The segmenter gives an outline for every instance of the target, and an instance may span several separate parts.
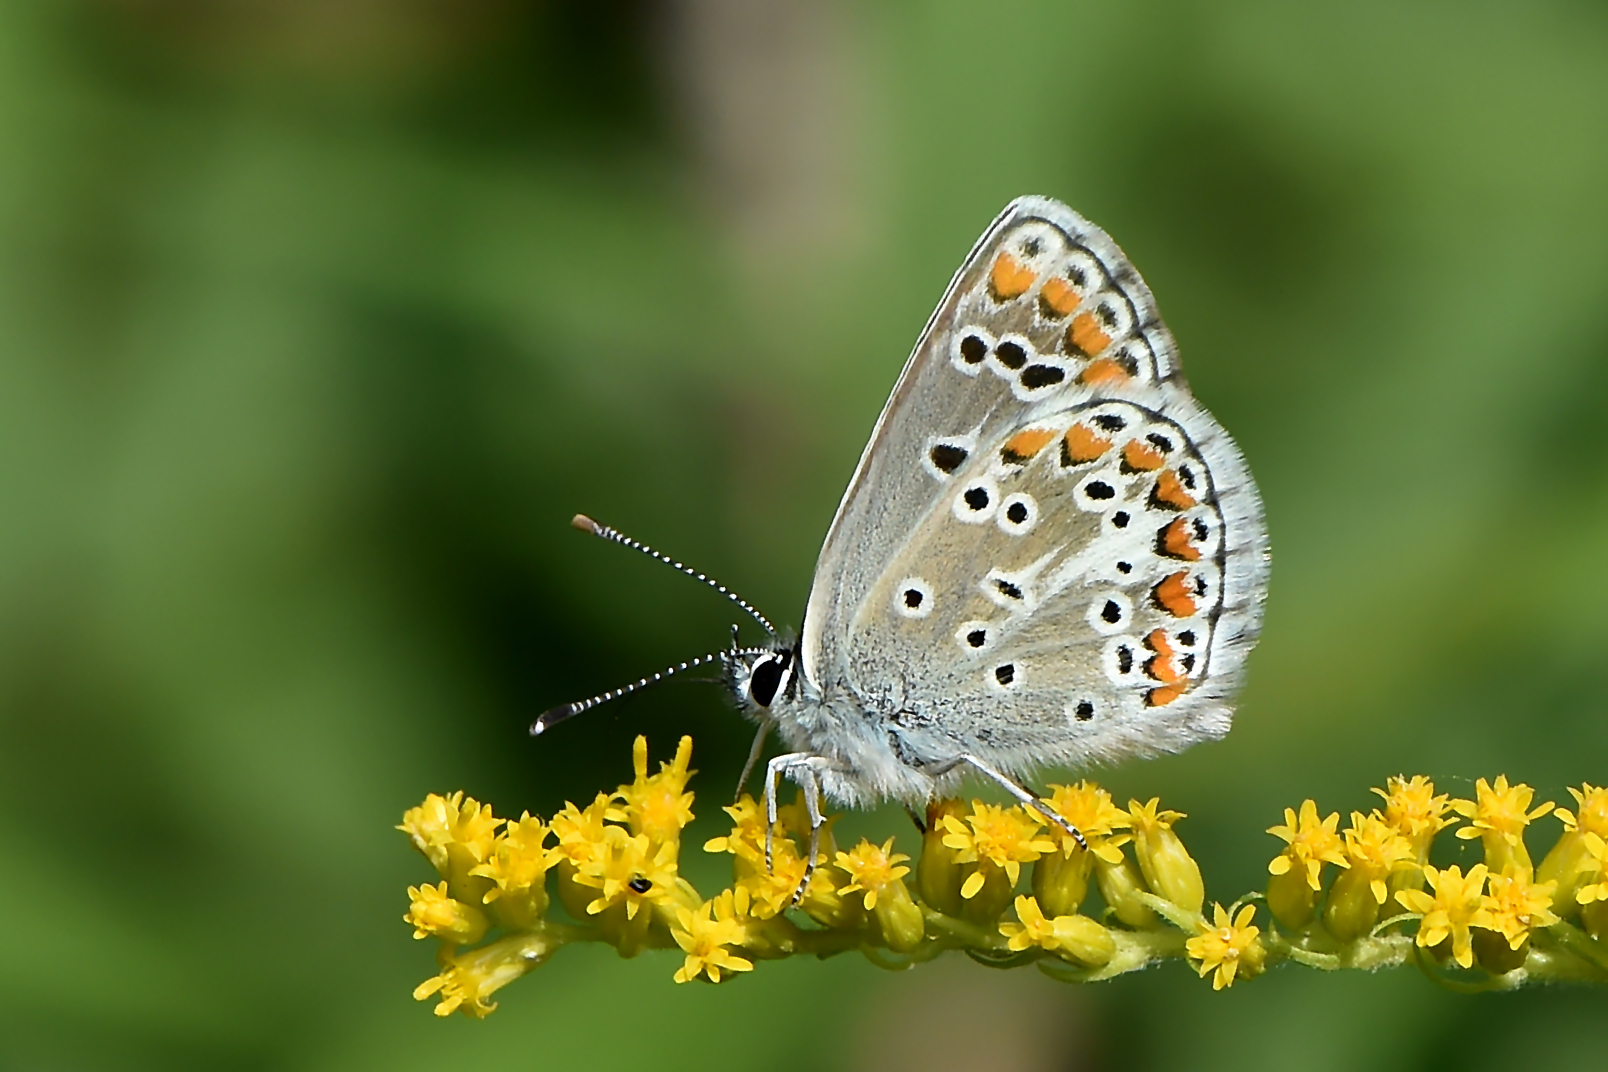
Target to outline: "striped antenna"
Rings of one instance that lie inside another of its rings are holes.
[[[708,664],[725,655],[735,658],[768,653],[771,649],[763,647],[727,649],[723,652],[712,653],[679,663],[625,686],[602,693],[582,701],[561,705],[545,712],[530,726],[530,735],[538,736],[559,723],[595,707],[669,678],[677,673]]]
[[[752,605],[712,578],[662,554],[649,546],[582,514],[576,514],[572,520],[572,527],[595,536],[612,541],[645,554],[715,589],[747,613],[774,638],[778,635],[772,624]]]

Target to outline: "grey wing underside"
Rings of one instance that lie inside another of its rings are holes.
[[[988,228],[960,267],[918,340],[871,435],[824,542],[803,622],[800,661],[805,674],[818,688],[848,676],[846,639],[850,620],[909,532],[932,508],[940,489],[911,470],[936,429],[985,441],[1016,421],[1037,398],[1021,398],[1008,381],[985,373],[976,376],[970,390],[948,390],[941,380],[954,366],[959,328],[973,321],[986,326],[992,343],[1016,333],[1039,357],[1034,366],[1060,369],[1069,384],[1088,371],[1122,367],[1136,384],[1183,382],[1172,338],[1160,320],[1150,291],[1114,242],[1104,232],[1058,201],[1032,195],[1014,200]],[[1008,247],[1034,278],[1024,292],[1007,301],[994,302],[989,279]],[[1073,284],[1079,271],[1090,277],[1064,316],[1046,302],[1054,279]],[[1073,324],[1096,327],[1093,338],[1109,344],[1091,355],[1087,329],[1073,343]],[[1024,255],[1023,243],[1041,237],[1047,246],[1037,257]]]

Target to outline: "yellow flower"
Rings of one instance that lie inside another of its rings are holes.
[[[549,851],[549,863],[565,860],[580,869],[590,866],[603,857],[612,843],[628,836],[622,827],[607,825],[607,821],[624,822],[625,813],[615,806],[615,798],[613,794],[599,793],[592,804],[583,810],[568,802],[552,819],[551,830],[558,844]]]
[[[1425,846],[1438,831],[1452,824],[1455,820],[1445,817],[1449,799],[1448,794],[1435,795],[1433,781],[1421,775],[1414,775],[1410,779],[1405,776],[1394,776],[1388,779],[1386,789],[1372,789],[1385,800],[1384,819],[1415,844],[1415,849]]]
[[[1608,788],[1593,787],[1586,782],[1579,790],[1569,786],[1569,791],[1578,804],[1578,813],[1564,808],[1557,808],[1554,813],[1563,824],[1566,831],[1596,834],[1600,837],[1608,837]]]
[[[1325,907],[1325,924],[1331,934],[1343,941],[1352,941],[1371,930],[1377,921],[1380,909],[1389,899],[1387,880],[1392,873],[1413,865],[1414,851],[1411,843],[1376,811],[1366,815],[1353,811],[1349,828],[1343,832],[1347,867],[1334,882]]]
[[[452,867],[462,862],[467,871],[468,861],[479,862],[485,859],[494,841],[496,829],[503,822],[494,816],[490,806],[481,804],[459,791],[445,797],[430,793],[422,804],[405,812],[402,823],[396,828],[408,834],[419,851],[426,856],[442,877],[450,879]]]
[[[1159,798],[1153,798],[1145,805],[1130,799],[1128,812],[1133,832],[1135,856],[1146,882],[1155,894],[1193,913],[1199,913],[1204,903],[1204,884],[1199,867],[1171,827],[1186,815],[1182,812],[1159,809]]]
[[[1244,905],[1233,919],[1221,905],[1214,903],[1213,921],[1209,924],[1203,919],[1199,925],[1201,934],[1186,941],[1186,954],[1198,963],[1198,972],[1202,978],[1215,971],[1212,988],[1218,990],[1232,985],[1239,973],[1249,978],[1261,972],[1266,953],[1259,940],[1259,928],[1250,924],[1255,912],[1254,905]]]
[[[1114,833],[1130,826],[1128,813],[1115,806],[1109,793],[1094,783],[1085,780],[1074,786],[1051,784],[1051,795],[1041,799],[1084,835],[1090,851],[1110,863],[1118,863],[1121,858],[1120,846],[1132,839],[1127,833]],[[1051,836],[1058,836],[1063,855],[1070,856],[1081,850],[1076,840],[1063,830],[1051,829]]]
[[[1342,839],[1337,832],[1339,813],[1335,812],[1320,821],[1315,801],[1308,799],[1302,803],[1299,818],[1293,809],[1285,808],[1285,824],[1268,828],[1267,833],[1277,836],[1287,843],[1286,849],[1269,863],[1268,870],[1271,875],[1283,875],[1297,868],[1312,891],[1321,890],[1320,874],[1324,863],[1333,863],[1341,867],[1349,866]]]
[[[764,843],[766,828],[765,812],[761,805],[748,794],[744,793],[735,804],[722,809],[732,818],[734,825],[729,835],[709,839],[703,847],[706,852],[716,853],[725,852],[754,861],[763,861]]]
[[[1554,882],[1534,884],[1524,872],[1506,875],[1492,875],[1489,879],[1489,890],[1471,920],[1473,926],[1499,933],[1506,938],[1511,949],[1517,950],[1523,945],[1532,929],[1549,926],[1560,921],[1550,909]]]
[[[527,933],[510,936],[451,958],[441,973],[419,985],[413,992],[414,999],[421,1001],[439,993],[441,999],[434,1010],[435,1015],[444,1017],[457,1010],[476,1018],[483,1018],[497,1007],[488,998],[499,989],[545,962],[560,943],[551,936],[543,933]]]
[[[643,905],[663,902],[671,896],[677,877],[676,846],[668,842],[654,850],[646,833],[613,839],[605,853],[576,874],[576,884],[599,889],[601,894],[586,906],[586,913],[596,915],[619,903],[625,904],[627,919],[634,919]]]
[[[910,868],[898,865],[910,858],[906,855],[892,852],[893,838],[889,837],[880,847],[864,839],[849,852],[837,852],[836,865],[848,874],[850,882],[839,889],[842,894],[864,891],[863,905],[866,910],[874,910],[880,892],[909,873]]]
[[[1115,941],[1107,930],[1097,922],[1082,915],[1064,915],[1047,919],[1034,897],[1018,896],[1014,903],[1019,922],[1002,922],[999,926],[1000,933],[1008,939],[1007,946],[1013,951],[1021,951],[1035,946],[1053,952],[1062,953],[1088,966],[1097,967],[1108,963],[1115,952]]]
[[[553,859],[544,845],[549,831],[547,826],[527,812],[517,821],[509,821],[495,842],[488,860],[469,871],[471,875],[489,879],[495,884],[483,895],[483,904],[498,902],[496,910],[507,926],[528,927],[541,917],[546,907],[545,874]]]
[[[733,953],[729,947],[740,945],[746,930],[737,917],[745,899],[740,892],[728,889],[695,911],[680,907],[677,913],[678,925],[672,928],[672,936],[686,955],[683,965],[674,975],[676,983],[688,982],[704,974],[713,982],[720,982],[722,972],[738,972],[752,970],[752,962]]]
[[[951,815],[941,817],[944,845],[955,851],[955,860],[962,863],[974,862],[980,865],[964,882],[961,889],[961,898],[972,899],[985,883],[985,868],[990,867],[1003,871],[1012,886],[1019,880],[1020,864],[1038,860],[1042,854],[1056,851],[1057,846],[1040,832],[1038,818],[1019,807],[1000,807],[973,800],[971,811],[961,820]]]
[[[1470,968],[1473,962],[1470,928],[1482,904],[1482,894],[1489,873],[1485,864],[1474,865],[1465,876],[1456,864],[1441,871],[1426,863],[1422,870],[1434,892],[1433,896],[1420,890],[1403,890],[1396,893],[1397,900],[1408,910],[1422,915],[1416,941],[1419,947],[1433,948],[1450,939],[1453,957],[1461,967]]]
[[[1597,901],[1608,901],[1608,840],[1593,832],[1584,834],[1583,845],[1586,857],[1580,871],[1597,880],[1581,886],[1575,898],[1579,904],[1590,904]]]
[[[1525,828],[1531,821],[1548,813],[1555,806],[1549,802],[1527,811],[1534,791],[1524,783],[1509,786],[1505,775],[1500,775],[1493,786],[1482,778],[1476,782],[1476,800],[1452,800],[1451,808],[1471,821],[1471,825],[1458,829],[1457,836],[1462,839],[1483,838],[1486,862],[1491,871],[1500,873],[1522,870],[1528,874],[1533,868],[1522,837]]]
[[[633,833],[645,834],[656,844],[677,840],[680,832],[693,818],[691,807],[695,795],[684,790],[693,772],[688,769],[692,748],[691,736],[680,738],[674,762],[661,764],[660,772],[649,777],[647,770],[647,740],[639,734],[633,745],[634,782],[621,788],[617,797],[624,804],[625,817]]]
[[[1598,870],[1586,842],[1589,837],[1608,837],[1608,789],[1594,787],[1587,783],[1579,789],[1568,788],[1579,806],[1577,813],[1561,807],[1554,810],[1554,814],[1564,826],[1564,832],[1537,867],[1537,881],[1554,881],[1553,909],[1558,912],[1571,912],[1577,903],[1580,887]]]
[[[447,881],[435,886],[409,887],[410,909],[403,919],[415,928],[414,939],[421,939],[432,936],[452,944],[470,944],[479,940],[487,931],[489,923],[482,911],[449,897]]]

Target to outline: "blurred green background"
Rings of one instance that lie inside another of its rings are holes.
[[[1386,775],[1419,770],[1465,796],[1475,776],[1505,772],[1557,800],[1566,784],[1608,779],[1608,478],[1608,9],[1598,2],[823,3],[812,0],[81,0],[0,8],[0,1065],[20,1069],[630,1068],[1491,1069],[1600,1060],[1608,1041],[1602,994],[1576,990],[1459,998],[1411,972],[1331,977],[1292,968],[1220,995],[1176,965],[1088,989],[947,961],[891,976],[858,959],[770,964],[723,988],[672,984],[677,958],[577,947],[506,991],[490,1021],[438,1020],[408,995],[434,964],[402,923],[406,885],[429,875],[392,824],[427,792],[463,788],[507,813],[552,810],[625,778],[636,732],[665,757],[681,732],[696,735],[700,822],[715,827],[748,738],[711,688],[666,685],[529,741],[532,714],[722,644],[733,612],[709,592],[566,527],[581,509],[713,572],[779,619],[797,624],[821,534],[913,337],[976,234],[1014,194],[1051,193],[1110,229],[1148,278],[1178,339],[1196,392],[1241,442],[1265,494],[1276,557],[1266,626],[1234,734],[1184,755],[1100,774],[1120,794],[1163,795],[1223,901],[1262,883],[1281,808],[1312,794],[1325,809],[1366,808]],[[867,830],[907,831],[898,813],[854,820]]]

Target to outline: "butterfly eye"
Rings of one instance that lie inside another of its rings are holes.
[[[912,576],[904,579],[896,586],[893,599],[894,611],[902,617],[916,619],[924,618],[931,614],[933,609],[933,595],[931,585],[921,578]]]
[[[766,656],[755,664],[749,677],[748,690],[750,699],[758,706],[768,708],[774,699],[781,684],[785,668],[785,661],[779,656]]]

